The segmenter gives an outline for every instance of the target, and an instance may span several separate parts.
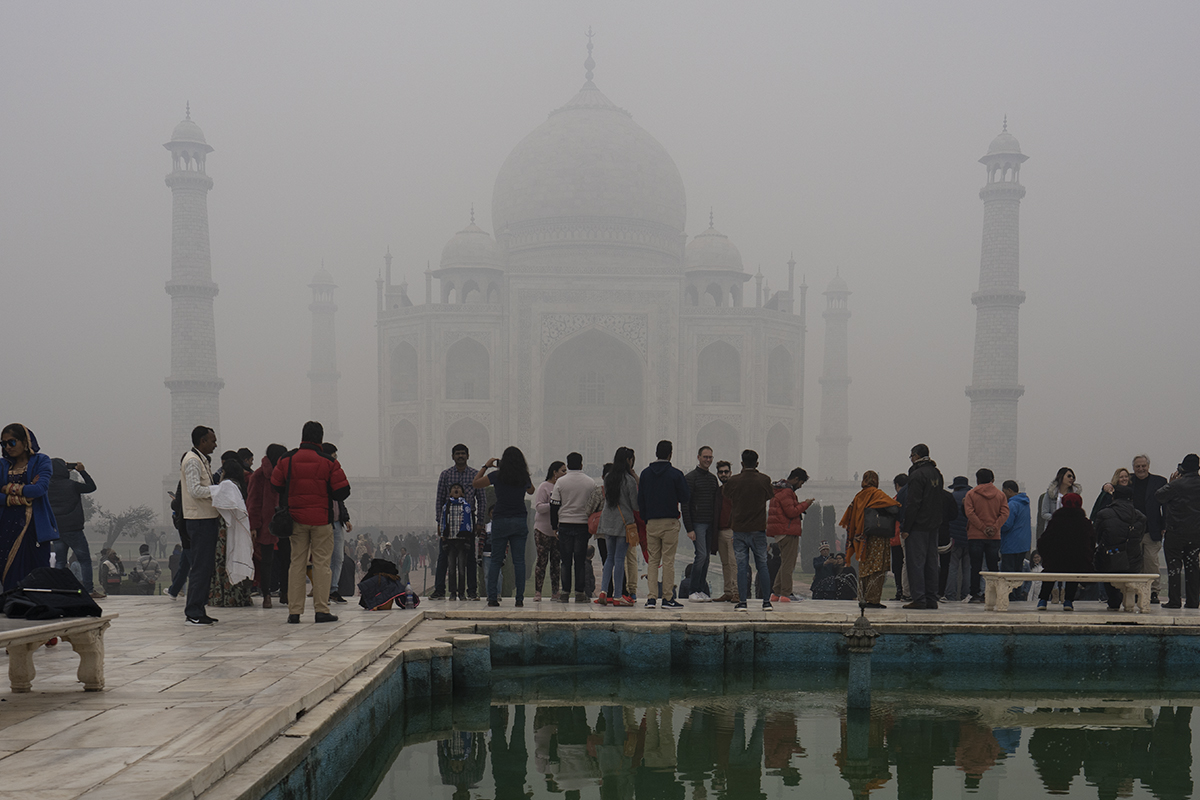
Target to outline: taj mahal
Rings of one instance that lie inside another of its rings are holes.
[[[839,273],[823,292],[825,329],[817,458],[805,464],[803,441],[808,289],[789,256],[786,287],[775,290],[745,269],[738,247],[708,219],[708,227],[689,238],[684,180],[665,148],[596,86],[590,40],[583,87],[512,148],[495,179],[491,206],[492,234],[476,225],[472,208],[446,243],[436,269],[425,269],[422,302],[415,302],[407,282],[394,283],[390,250],[377,280],[379,476],[352,477],[351,514],[359,523],[390,528],[432,528],[437,475],[450,464],[451,446],[465,443],[475,467],[513,443],[523,450],[535,475],[573,450],[583,454],[585,471],[596,477],[618,446],[631,446],[645,465],[661,438],[675,442],[675,463],[689,469],[698,446],[712,446],[716,457],[736,463],[744,447],[759,451],[763,471],[775,478],[803,465],[813,479],[809,489],[823,502],[848,502],[859,486],[849,475],[849,286]],[[1017,211],[1020,198],[1019,166],[1026,158],[1006,126],[986,154],[985,216],[978,313],[969,460],[1011,475],[1016,468],[1017,309],[1024,297],[1017,286]],[[206,155],[213,151],[189,115],[168,144],[175,170],[166,178],[174,193],[172,378],[173,460],[192,424],[216,424],[220,387],[212,338],[212,304],[216,291],[208,258]],[[334,279],[322,266],[310,285],[313,291],[312,412],[336,442],[338,427]]]

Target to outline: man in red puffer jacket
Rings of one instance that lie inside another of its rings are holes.
[[[351,494],[348,480],[337,461],[322,451],[323,427],[318,421],[304,423],[300,448],[280,458],[272,474],[271,483],[282,495],[286,490],[287,504],[293,519],[293,533],[291,539],[291,564],[288,581],[288,623],[297,624],[305,607],[305,579],[310,560],[312,565],[313,596],[316,622],[336,622],[338,617],[329,613],[331,578],[330,565],[333,545],[332,514],[333,501],[345,500]]]
[[[793,575],[799,548],[799,540],[802,530],[801,516],[807,511],[814,499],[799,501],[796,492],[808,479],[807,472],[800,467],[792,470],[787,479],[774,483],[774,495],[769,504],[766,536],[775,537],[780,550],[781,562],[772,590],[772,601],[789,602],[801,599],[793,590]]]

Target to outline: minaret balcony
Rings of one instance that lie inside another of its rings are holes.
[[[967,387],[965,394],[972,400],[1009,401],[1015,402],[1023,395],[1025,390],[1022,385],[999,385],[977,384]]]
[[[1008,307],[1017,308],[1027,299],[1024,291],[1017,289],[1010,290],[983,290],[973,293],[971,298],[972,304],[979,308],[988,307]]]
[[[218,294],[218,286],[215,282],[207,281],[169,280],[165,286],[166,292],[171,296],[213,298]]]

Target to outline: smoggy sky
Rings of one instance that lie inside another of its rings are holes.
[[[166,143],[187,102],[208,140],[209,206],[221,394],[221,449],[296,442],[309,410],[310,279],[323,260],[337,282],[342,458],[349,475],[377,474],[375,280],[388,245],[416,303],[424,297],[423,269],[474,210],[487,231],[494,178],[512,146],[580,89],[588,25],[595,29],[595,83],[666,147],[680,169],[687,190],[689,235],[703,231],[712,206],[717,227],[740,248],[747,269],[783,289],[790,251],[811,288],[803,464],[815,471],[825,287],[838,269],[850,285],[851,470],[901,471],[912,443],[926,440],[948,477],[964,471],[979,259],[985,153],[1005,114],[1028,159],[1020,175],[1028,193],[1021,206],[1021,331],[1019,477],[1036,495],[1063,465],[1074,467],[1089,499],[1115,469],[1146,450],[1162,475],[1200,444],[1193,425],[1200,380],[1195,364],[1200,241],[1199,50],[1200,6],[1194,3],[403,3],[9,3],[0,6],[0,275],[5,303],[2,414],[35,430],[47,453],[84,461],[97,480],[101,505],[160,504],[161,477],[169,468],[169,373],[171,200]]]

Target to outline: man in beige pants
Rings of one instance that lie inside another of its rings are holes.
[[[735,555],[733,545],[733,531],[731,525],[732,505],[724,501],[723,496],[718,492],[718,502],[720,503],[718,537],[718,551],[722,566],[723,592],[716,602],[738,602],[737,576]],[[719,461],[716,466],[718,479],[721,484],[726,483],[732,475],[732,464],[727,461]]]
[[[641,516],[646,521],[648,558],[647,567],[647,608],[655,608],[659,590],[659,566],[662,565],[662,608],[679,609],[683,606],[675,599],[674,564],[680,529],[681,507],[689,501],[689,494],[684,474],[670,463],[673,450],[672,442],[664,440],[659,442],[656,448],[656,460],[644,469],[639,479],[638,503]]]

